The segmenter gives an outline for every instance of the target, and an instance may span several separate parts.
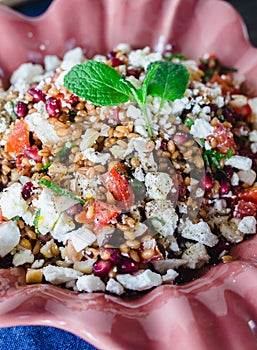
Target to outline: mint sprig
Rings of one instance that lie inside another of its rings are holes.
[[[150,64],[146,72],[146,76],[141,89],[136,89],[124,76],[119,74],[114,68],[109,66],[102,62],[98,62],[93,60],[88,61],[77,65],[72,68],[64,78],[64,86],[73,93],[96,105],[107,106],[112,106],[131,101],[137,102],[143,112],[149,137],[152,137],[152,132],[147,110],[147,95],[161,97],[160,108],[161,108],[165,100],[173,101],[176,99],[182,98],[187,87],[189,78],[189,74],[187,70],[183,65],[165,61],[158,61]]]

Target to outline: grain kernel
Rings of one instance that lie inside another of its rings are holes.
[[[37,269],[28,269],[26,273],[26,283],[29,284],[36,284],[41,283],[43,278],[43,274],[41,270]]]

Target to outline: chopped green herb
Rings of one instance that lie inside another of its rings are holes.
[[[42,178],[41,178],[38,183],[39,185],[43,185],[54,191],[55,193],[59,195],[63,195],[72,199],[78,202],[83,205],[85,204],[85,201],[80,198],[79,198],[74,194],[68,190],[60,187],[49,180]]]
[[[108,106],[112,106],[124,103],[130,100],[137,102],[143,112],[149,137],[152,137],[152,133],[146,103],[146,99],[147,95],[156,96],[161,98],[160,108],[166,100],[174,100],[182,97],[187,87],[189,78],[189,74],[187,70],[183,65],[170,62],[160,61],[152,63],[149,66],[146,73],[146,77],[143,83],[142,89],[136,89],[124,76],[119,74],[114,68],[109,66],[102,62],[98,62],[93,60],[88,61],[75,66],[64,76],[64,86],[72,92],[96,105]]]
[[[140,189],[144,187],[144,186],[143,182],[140,182],[140,181],[136,179],[132,179],[131,182],[131,186],[135,189]]]
[[[163,220],[157,217],[151,217],[150,220],[155,221],[156,221],[160,222],[162,226],[165,226],[166,224],[167,223]]]
[[[16,215],[18,216],[15,216],[13,219],[12,217],[12,221],[17,222],[20,218],[20,216]]]
[[[17,118],[16,114],[14,112],[14,107],[15,105],[13,101],[10,102],[10,107],[12,108],[11,113],[10,113],[13,120],[16,120]]]
[[[214,164],[218,170],[219,169],[221,168],[220,161],[222,159],[228,159],[232,157],[234,153],[234,151],[232,147],[225,155],[221,153],[214,149],[210,150],[205,150],[203,154],[203,156],[205,163],[209,166],[212,164]]]
[[[65,163],[68,159],[68,158],[71,148],[75,146],[74,144],[69,141],[67,141],[59,152],[57,152],[54,158],[48,163],[41,168],[40,172],[46,172],[49,168],[54,162],[57,159],[59,159],[61,163]]]
[[[186,60],[186,56],[180,53],[176,53],[178,54],[172,54],[168,56],[167,55],[164,59],[167,61],[172,61],[172,60],[177,58],[178,59],[183,60],[181,61]]]
[[[190,118],[187,118],[184,123],[184,124],[190,128],[194,125],[194,121]]]
[[[40,232],[38,228],[39,221],[41,210],[41,208],[38,208],[35,215],[34,219],[33,224],[35,228],[35,232],[38,234],[40,234]]]

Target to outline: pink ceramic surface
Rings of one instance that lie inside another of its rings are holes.
[[[136,300],[125,300],[118,297],[96,293],[92,294],[79,294],[48,285],[37,285],[25,286],[23,270],[19,269],[0,270],[0,326],[27,325],[49,325],[68,330],[80,336],[100,349],[167,349],[186,350],[190,349],[205,350],[223,349],[230,350],[257,349],[257,236],[233,249],[234,261],[211,269],[206,275],[184,286],[161,286]],[[41,62],[46,53],[62,55],[66,50],[78,45],[84,47],[87,55],[99,52],[105,52],[120,42],[127,42],[136,47],[147,45],[154,47],[161,43],[172,43],[175,51],[184,53],[189,57],[198,58],[205,53],[215,53],[225,64],[237,67],[240,74],[244,74],[248,81],[248,89],[257,95],[257,51],[248,42],[241,18],[226,2],[214,0],[55,0],[49,10],[42,16],[35,19],[29,19],[5,8],[0,8],[0,74],[6,84],[10,74],[20,63],[28,61]]]

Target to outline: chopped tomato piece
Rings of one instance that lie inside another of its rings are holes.
[[[126,170],[123,164],[118,163],[109,171],[101,176],[101,180],[103,184],[106,188],[113,196],[119,203],[122,208],[123,209],[127,210],[133,205],[135,198],[133,191],[128,179],[128,175]]]
[[[252,187],[243,190],[238,194],[240,198],[246,201],[248,201],[257,204],[257,187]]]
[[[245,105],[237,107],[233,107],[234,112],[241,116],[241,117],[245,117],[244,118],[252,114],[252,110],[250,105],[248,104]]]
[[[2,210],[0,207],[0,223],[4,222],[3,221],[3,217]]]
[[[7,152],[12,152],[16,154],[16,155],[21,154],[28,148],[30,147],[29,134],[26,124],[23,119],[19,119],[21,120],[17,120],[15,124],[8,137],[5,148]]]
[[[80,213],[76,216],[76,220],[77,222],[85,224],[94,223],[94,229],[92,229],[96,232],[100,231],[103,227],[111,223],[114,223],[117,217],[121,212],[121,210],[114,205],[113,205],[96,200],[93,204],[93,211],[92,210],[92,207],[87,207]],[[92,211],[90,214],[89,211],[90,210]]]
[[[234,212],[234,217],[241,219],[245,217],[246,216],[255,216],[256,218],[257,208],[257,207],[255,203],[246,201],[244,200],[239,200]]]
[[[217,149],[220,153],[225,154],[232,149],[235,151],[236,150],[236,146],[233,135],[229,128],[225,127],[222,123],[219,123],[219,124],[215,126],[213,134],[207,137],[208,142],[209,141],[213,138],[215,138],[217,142]],[[236,152],[233,153],[236,154]]]
[[[222,76],[218,74],[214,74],[211,78],[210,81],[211,83],[215,83],[216,82],[221,86],[222,92],[225,96],[228,93],[237,93],[238,91],[235,87],[231,78],[229,75],[223,76]]]

